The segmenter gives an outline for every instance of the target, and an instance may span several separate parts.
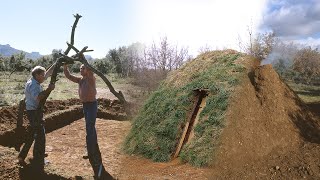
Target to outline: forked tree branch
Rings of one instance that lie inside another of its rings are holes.
[[[126,102],[122,92],[121,91],[117,92],[114,88],[109,80],[102,73],[91,66],[85,58],[84,54],[82,53],[92,51],[94,50],[87,50],[88,47],[86,46],[81,50],[79,51],[74,45],[74,41],[75,29],[79,20],[82,16],[78,14],[74,15],[76,19],[72,27],[71,37],[71,41],[70,43],[66,42],[68,46],[66,50],[63,54],[60,54],[60,56],[56,62],[55,61],[55,66],[51,77],[50,84],[55,84],[57,80],[57,75],[60,68],[63,64],[71,64],[75,62],[73,61],[78,61],[82,63],[86,66],[92,71],[100,77],[101,77],[108,87],[111,93],[112,93],[119,99],[121,103],[125,104]],[[51,92],[52,91],[44,91],[39,94],[43,96],[44,97],[40,100],[38,109],[43,110],[44,106],[45,103],[47,99]],[[71,49],[75,51],[77,54],[71,57],[67,56]]]

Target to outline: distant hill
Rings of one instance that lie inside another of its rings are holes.
[[[34,60],[39,58],[43,56],[38,52],[33,52],[29,53],[22,50],[19,50],[12,47],[9,44],[5,45],[1,45],[0,43],[0,54],[4,56],[9,57],[15,54],[20,54],[18,53],[24,52],[26,54],[26,58],[32,59]]]
[[[42,55],[38,52],[33,52],[29,53],[22,50],[19,50],[12,47],[9,44],[3,45],[0,44],[0,55],[7,57],[9,57],[15,54],[20,54],[18,53],[22,52],[26,53],[26,58],[32,59],[34,60],[39,58],[43,56],[44,55]],[[94,59],[93,57],[89,55],[85,55],[86,59],[89,61]]]

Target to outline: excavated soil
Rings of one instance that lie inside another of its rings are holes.
[[[97,128],[99,145],[106,170],[116,179],[320,179],[320,103],[305,104],[299,98],[280,78],[271,65],[259,66],[259,64],[247,64],[248,73],[243,79],[242,83],[235,90],[230,100],[226,116],[225,128],[222,133],[219,146],[214,157],[214,161],[209,168],[196,168],[187,164],[183,164],[177,159],[167,163],[156,163],[142,157],[124,154],[121,149],[123,141],[131,126],[124,109],[118,101],[106,99],[98,99],[99,107],[96,128]],[[47,101],[45,115],[46,122],[47,138],[46,149],[50,163],[45,168],[46,175],[41,179],[93,179],[93,174],[88,160],[82,158],[85,153],[85,125],[82,113],[82,107],[80,102],[77,98],[64,101]],[[25,114],[22,128],[16,128],[18,106],[0,108],[0,179],[37,179],[37,173],[33,172],[28,161],[26,167],[18,167],[16,159],[28,125]],[[32,156],[30,150],[28,157]]]
[[[220,146],[217,154],[214,155],[215,161],[212,172],[210,177],[214,179],[300,179],[304,178],[311,179],[320,179],[320,125],[319,110],[305,105],[299,98],[280,78],[277,73],[273,70],[271,65],[258,66],[251,71],[244,77],[243,82],[235,91],[231,99],[227,114],[226,124],[222,134]]]

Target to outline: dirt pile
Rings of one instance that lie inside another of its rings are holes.
[[[229,105],[226,118],[226,125],[221,136],[221,143],[218,151],[215,155],[214,172],[212,177],[229,178],[233,177],[252,178],[273,177],[286,178],[320,177],[320,171],[319,167],[320,157],[319,151],[320,147],[320,124],[319,117],[311,112],[308,108],[292,90],[282,81],[277,73],[273,70],[271,65],[264,65],[248,69],[248,75],[244,77],[240,86],[238,86],[231,99]]]
[[[12,106],[10,107],[2,107],[0,110],[0,133],[6,131],[10,129],[14,129],[16,126],[16,125],[18,114],[17,115],[18,110],[18,106]]]
[[[82,105],[79,99],[71,99],[67,100],[55,100],[46,102],[46,105],[44,111],[44,115],[46,130],[48,132],[58,129],[75,121],[83,117],[82,109]],[[25,109],[24,111],[23,120],[23,127],[17,129],[17,123],[19,107],[17,106],[10,106],[6,107],[2,107],[0,110],[0,121],[1,125],[0,132],[0,145],[12,147],[18,149],[23,141],[26,131],[27,133],[29,123],[28,122]],[[109,118],[119,120],[126,120],[126,113],[124,112],[124,108],[119,101],[100,98],[98,100],[98,109],[97,118]]]
[[[14,149],[7,148],[2,146],[0,146],[0,179],[19,179],[19,171],[14,161],[17,158],[18,154]]]

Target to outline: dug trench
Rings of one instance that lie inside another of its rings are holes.
[[[45,112],[45,124],[46,134],[70,124],[75,121],[83,118],[82,107],[81,102],[77,99],[69,99],[71,100],[64,101],[56,100],[47,102]],[[6,108],[1,109],[0,113],[2,114],[1,118],[0,141],[0,145],[9,147],[13,147],[18,148],[20,147],[24,137],[28,130],[28,122],[25,110],[24,111],[22,127],[16,127],[18,116],[18,109],[17,105],[12,107]],[[98,109],[97,118],[106,119],[120,120],[121,121],[126,120],[126,114],[123,109],[122,105],[117,101],[113,101],[106,99],[98,99],[99,104]]]
[[[72,166],[80,166],[76,164],[77,160],[71,161],[64,155],[69,154],[71,157],[79,148],[85,155],[85,128],[82,110],[82,103],[77,99],[71,99],[64,101],[56,100],[47,102],[44,114],[45,114],[46,143],[46,151],[48,161],[57,162],[45,167],[46,179],[63,179],[75,177],[78,178],[88,177],[92,176],[89,162],[83,161],[85,165],[84,168],[77,169],[73,171],[62,171],[65,167]],[[29,129],[28,122],[25,111],[23,114],[23,121],[21,127],[17,127],[17,123],[19,107],[17,106],[10,107],[2,107],[0,110],[0,120],[1,124],[0,135],[0,156],[1,166],[0,175],[1,179],[33,179],[38,177],[36,175],[32,170],[29,160],[32,155],[32,147],[26,160],[27,166],[23,167],[19,167],[16,161],[18,152],[24,142],[24,138]],[[104,129],[100,127],[112,126],[115,130],[121,128],[116,126],[123,126],[128,129],[130,125],[129,122],[117,123],[118,122],[127,120],[127,116],[122,105],[116,100],[113,101],[108,99],[98,99],[97,128],[98,133]],[[69,147],[69,151],[58,151],[62,148],[67,149],[64,147]],[[103,142],[105,136],[101,135],[99,141]],[[68,162],[73,164],[60,163],[58,162]],[[113,121],[112,125],[106,120]],[[65,160],[57,157],[63,157],[67,158]],[[74,133],[78,131],[78,135]],[[71,174],[70,172],[75,172]]]

